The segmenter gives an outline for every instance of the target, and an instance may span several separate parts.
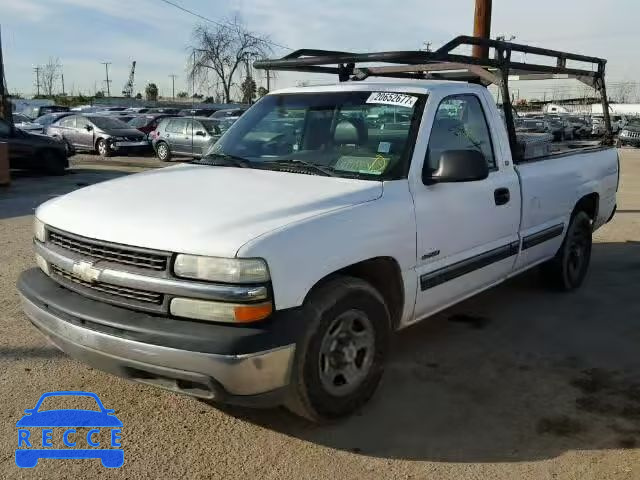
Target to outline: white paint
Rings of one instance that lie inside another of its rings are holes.
[[[366,103],[371,104],[381,104],[411,108],[413,107],[417,100],[417,97],[400,93],[386,92],[373,92],[367,100]]]
[[[506,131],[489,92],[480,86],[454,82],[415,81],[391,83],[362,82],[288,89],[275,93],[355,91],[399,92],[411,95],[426,94],[428,98],[407,179],[385,182],[356,180],[247,169],[187,165],[149,172],[95,185],[51,201],[39,208],[36,215],[44,222],[70,232],[102,240],[174,252],[229,257],[261,257],[268,261],[277,310],[301,305],[311,288],[327,275],[355,263],[377,257],[393,258],[399,265],[404,284],[405,303],[401,326],[408,325],[489,287],[552,256],[562,241],[561,237],[428,290],[421,292],[419,276],[512,242],[556,224],[566,224],[578,199],[592,192],[601,196],[596,228],[606,222],[616,203],[617,155],[614,149],[568,155],[513,167]],[[490,125],[497,167],[485,181],[424,186],[421,174],[435,112],[442,98],[462,92],[479,96]],[[508,204],[496,207],[493,195],[496,188],[509,188],[512,197]]]

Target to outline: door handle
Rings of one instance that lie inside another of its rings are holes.
[[[499,206],[508,203],[510,200],[510,192],[508,188],[499,188],[494,191],[494,196],[495,204]]]

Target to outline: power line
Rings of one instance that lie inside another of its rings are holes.
[[[172,6],[184,12],[201,19],[216,25],[227,29],[230,25],[216,21],[197,13],[169,0],[159,0],[164,3]],[[271,45],[288,50],[294,50],[291,48],[286,46],[272,41],[257,37],[253,35],[246,35],[257,40],[260,40]]]

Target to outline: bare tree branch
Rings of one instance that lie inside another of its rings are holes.
[[[48,63],[41,68],[40,73],[40,80],[43,86],[44,91],[46,95],[51,96],[54,94],[54,90],[56,82],[60,77],[61,73],[61,67],[60,63],[59,58],[50,57]]]
[[[259,36],[248,31],[241,18],[235,17],[226,25],[211,27],[207,25],[200,25],[195,27],[193,33],[193,40],[189,50],[191,54],[189,59],[188,74],[191,81],[208,82],[207,72],[213,72],[216,81],[211,83],[217,90],[218,84],[222,87],[224,98],[227,103],[231,102],[231,90],[235,83],[239,83],[236,78],[240,71],[240,67],[246,62],[250,62],[258,58],[266,57],[271,51],[268,38]]]

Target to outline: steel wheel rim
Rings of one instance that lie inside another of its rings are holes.
[[[101,155],[107,154],[106,153],[106,145],[102,140],[98,145],[98,150]]]
[[[588,242],[584,235],[584,229],[580,228],[573,232],[568,246],[567,265],[567,271],[568,275],[573,282],[579,279],[585,264],[588,252]]]
[[[167,155],[167,147],[163,144],[161,144],[158,148],[158,152],[161,159],[165,159]]]
[[[355,391],[361,385],[368,375],[373,362],[375,346],[375,334],[372,323],[364,312],[357,310],[349,310],[335,318],[325,333],[321,345],[319,357],[319,373],[322,384],[326,391],[335,396],[345,396]]]

